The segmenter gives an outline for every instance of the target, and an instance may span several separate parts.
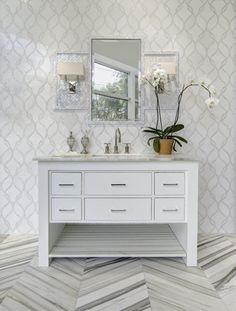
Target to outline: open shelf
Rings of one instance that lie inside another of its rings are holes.
[[[66,224],[49,255],[50,258],[57,257],[186,257],[186,253],[176,238],[168,224],[134,224],[130,225],[118,224],[102,224],[90,225],[86,224],[76,225]]]

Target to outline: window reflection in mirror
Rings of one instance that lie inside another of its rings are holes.
[[[139,81],[140,69],[141,47],[141,40],[137,39],[92,39],[92,95],[91,118],[94,121],[130,121],[140,120],[140,98]]]

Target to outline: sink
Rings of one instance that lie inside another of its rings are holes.
[[[141,154],[136,154],[128,153],[130,154],[125,153],[121,153],[115,154],[111,153],[109,154],[95,154],[91,156],[96,157],[142,157],[145,155]]]
[[[90,153],[86,154],[82,154],[78,152],[66,152],[62,153],[59,153],[51,155],[54,157],[82,157],[84,158],[89,157],[96,158],[119,157],[144,157],[144,155],[140,154],[127,154],[123,153],[113,154],[94,154]]]
[[[143,154],[130,154],[120,153],[118,154],[90,154],[90,157],[94,159],[118,159],[116,160],[123,159],[144,159],[149,158]]]
[[[92,154],[82,154],[78,152],[74,152],[68,151],[70,152],[65,152],[53,154],[52,157],[85,157],[92,156]]]

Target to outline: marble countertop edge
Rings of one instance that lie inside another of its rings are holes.
[[[170,155],[142,154],[88,154],[86,155],[65,153],[63,154],[53,154],[45,156],[34,157],[32,160],[40,162],[108,162],[159,162],[163,162],[167,161],[172,162],[177,162],[181,161],[190,162],[199,162],[199,160],[191,158],[185,155],[181,154]]]

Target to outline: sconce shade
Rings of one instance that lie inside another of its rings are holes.
[[[71,81],[75,81],[79,78],[84,78],[84,66],[82,63],[74,62],[59,62],[57,67],[58,75],[60,75],[61,79]]]
[[[166,74],[171,75],[175,75],[176,73],[176,66],[175,62],[161,62],[161,68],[165,70]]]

